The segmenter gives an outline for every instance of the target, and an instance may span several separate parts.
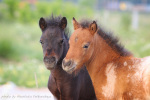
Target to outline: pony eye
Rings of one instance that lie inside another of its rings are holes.
[[[89,47],[89,43],[87,44],[86,44],[82,47],[84,48],[88,48]]]
[[[40,42],[41,44],[45,44],[44,43],[41,39]]]
[[[61,41],[60,39],[60,44],[63,44],[64,40],[63,38]]]
[[[87,44],[86,46],[85,44],[83,48],[88,48]]]

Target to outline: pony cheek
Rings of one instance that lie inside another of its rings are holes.
[[[78,64],[80,67],[84,65],[87,60],[88,54],[87,52],[84,52],[84,54],[80,56],[80,61],[79,59]]]
[[[85,55],[87,59],[91,58],[92,55],[94,51],[92,48],[88,48],[88,49],[85,54]]]
[[[77,72],[83,67],[84,63],[84,61],[82,59],[79,63],[77,60],[75,71]]]
[[[62,58],[64,50],[60,49],[58,53],[59,57],[58,59],[60,59],[61,56]]]

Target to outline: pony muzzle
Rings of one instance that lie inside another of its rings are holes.
[[[57,61],[56,57],[52,56],[53,57],[44,57],[44,59],[43,60],[45,65],[48,70],[50,70],[54,68],[57,62]]]
[[[64,59],[62,63],[62,67],[64,71],[65,70],[67,73],[72,74],[73,71],[75,70],[76,66],[75,62],[71,60],[66,60]]]

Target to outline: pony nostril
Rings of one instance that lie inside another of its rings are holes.
[[[66,68],[66,66],[70,66],[72,62],[71,61],[70,59],[68,62],[65,62],[65,60],[63,60],[63,64]]]
[[[66,64],[66,66],[70,66],[71,65],[71,61],[69,60]]]
[[[45,63],[49,63],[49,58],[48,57],[44,57],[44,61]]]
[[[52,62],[54,62],[56,60],[55,57],[51,57],[50,60]]]
[[[44,62],[48,63],[52,63],[56,61],[56,58],[54,57],[49,57],[51,58],[47,57],[44,57]]]

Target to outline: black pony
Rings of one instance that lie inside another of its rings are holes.
[[[67,25],[67,20],[64,16],[63,18],[59,16],[58,17],[54,17],[53,15],[48,19],[40,18],[39,23],[39,25],[42,31],[42,35],[40,39],[40,42],[42,45],[44,57],[44,62],[47,69],[51,71],[51,73],[49,77],[48,86],[48,88],[55,97],[59,100],[96,100],[96,98],[93,86],[91,80],[87,71],[86,68],[82,69],[76,76],[72,75],[70,75],[63,70],[62,67],[62,61],[64,57],[65,57],[69,47],[68,42],[68,37],[67,33],[65,29]]]

